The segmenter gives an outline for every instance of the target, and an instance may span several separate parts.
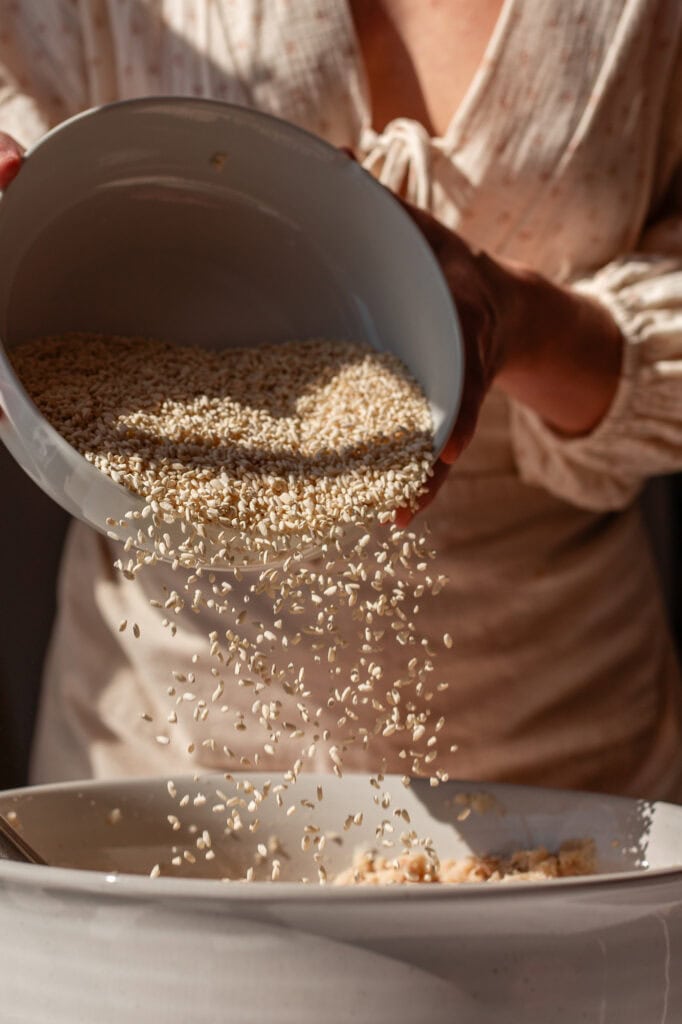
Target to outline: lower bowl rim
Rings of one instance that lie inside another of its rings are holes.
[[[250,903],[258,905],[373,902],[389,903],[439,900],[544,899],[586,895],[594,891],[633,890],[645,886],[647,891],[676,882],[680,882],[680,897],[682,901],[682,863],[659,868],[642,868],[533,882],[523,881],[505,883],[475,882],[459,884],[339,886],[287,881],[222,882],[216,879],[163,877],[151,878],[145,875],[78,868],[47,866],[0,861],[0,887],[5,883],[18,885],[24,889],[39,888],[85,896],[180,903]],[[165,786],[164,776],[138,776],[121,779],[93,779],[36,785],[0,792],[0,802],[21,800],[51,793],[86,793],[104,786],[120,785],[131,789],[153,783]],[[499,791],[518,792],[536,787],[486,781],[453,779],[450,783],[470,790],[489,787]],[[636,803],[638,799],[579,790],[551,789],[558,796],[601,798]],[[646,801],[653,807],[682,809],[668,801]],[[196,779],[194,774],[174,776],[176,784]],[[205,771],[200,776],[202,780],[221,773]],[[274,774],[270,772],[252,773],[248,776]]]

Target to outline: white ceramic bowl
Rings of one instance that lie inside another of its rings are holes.
[[[392,196],[344,154],[310,134],[262,113],[205,100],[166,98],[129,101],[86,112],[51,131],[28,153],[25,165],[0,202],[0,403],[6,414],[0,420],[0,437],[33,480],[71,514],[105,532],[105,517],[120,518],[143,503],[92,467],[49,426],[26,394],[7,360],[6,350],[36,336],[75,330],[152,337],[216,348],[320,337],[358,340],[397,354],[421,383],[431,405],[437,454],[450,434],[459,403],[464,361],[456,313],[440,270],[424,238]]]
[[[17,811],[26,838],[59,868],[0,863],[0,1019],[25,1024],[121,1024],[252,1022],[256,1024],[370,1021],[380,1024],[579,1024],[676,1024],[682,1016],[682,808],[606,796],[453,782],[434,790],[419,782],[406,791],[397,779],[387,780],[395,802],[407,808],[417,829],[432,836],[443,856],[506,851],[590,835],[596,840],[601,873],[593,877],[529,884],[355,888],[265,882],[227,884],[194,877],[153,879],[115,871],[147,871],[157,861],[168,861],[169,843],[194,842],[186,827],[210,828],[219,855],[210,868],[219,872],[239,864],[242,849],[276,831],[292,859],[282,861],[291,877],[311,867],[310,860],[297,850],[305,810],[299,807],[298,820],[272,818],[266,801],[260,809],[261,830],[245,839],[218,844],[220,817],[210,810],[214,800],[195,808],[193,797],[228,785],[221,776],[176,780],[178,791],[192,796],[188,810],[180,812],[162,780],[72,784],[0,794],[0,812]],[[296,797],[314,796],[316,783],[323,783],[326,797],[314,817],[322,828],[337,827],[347,808],[365,808],[364,826],[342,834],[342,845],[327,843],[330,870],[348,864],[355,845],[372,841],[377,813],[366,776],[309,778],[299,780]],[[457,793],[482,791],[494,798],[494,810],[458,821]],[[172,833],[164,817],[169,813],[181,814],[184,829]],[[114,807],[121,811],[118,825],[106,821]]]

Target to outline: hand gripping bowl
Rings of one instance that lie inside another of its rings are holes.
[[[26,840],[55,867],[0,862],[0,990],[2,1023],[192,1024],[347,1024],[358,1021],[381,1024],[677,1024],[682,1017],[682,807],[581,793],[451,782],[432,789],[425,780],[405,790],[397,777],[384,783],[420,833],[432,837],[442,857],[546,845],[552,850],[566,839],[593,836],[597,845],[599,875],[534,883],[399,886],[342,888],[290,881],[311,872],[311,855],[300,851],[301,827],[312,815],[301,804],[293,818],[274,813],[271,799],[259,805],[259,832],[224,837],[211,795],[234,784],[221,776],[176,779],[177,799],[172,800],[163,780],[74,783],[0,793],[0,813],[13,818]],[[372,844],[377,816],[386,814],[373,804],[367,776],[300,776],[295,798],[314,801],[318,782],[324,785],[324,799],[313,814],[321,829],[337,828],[349,808],[364,810],[363,824],[327,842],[324,853],[330,874],[348,865],[356,845]],[[248,852],[274,832],[281,839],[282,882],[225,883],[203,877],[243,872]],[[145,877],[154,863],[168,864],[172,842],[196,850],[189,825],[211,830],[216,860],[186,866],[185,877]],[[475,809],[465,818],[457,795],[485,792],[485,814]],[[173,832],[165,816],[178,814],[183,828]],[[178,809],[178,799],[190,793],[187,809]]]
[[[0,201],[0,407],[0,437],[30,477],[68,512],[104,532],[107,516],[118,520],[144,503],[93,467],[50,427],[26,394],[8,362],[7,351],[26,339],[71,331],[151,337],[215,349],[318,337],[360,341],[398,354],[422,386],[431,405],[437,455],[449,436],[459,406],[464,357],[455,310],[440,270],[424,238],[395,199],[346,155],[306,132],[264,114],[211,101],[165,98],[129,101],[91,110],[57,127],[28,153],[25,164]]]

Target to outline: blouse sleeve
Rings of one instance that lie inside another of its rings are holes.
[[[0,0],[0,130],[14,136],[23,146],[30,146],[49,128],[90,105],[90,93],[81,20],[78,6],[68,0],[53,0],[49,3],[14,3],[10,0]]]
[[[682,259],[642,253],[611,263],[590,278],[574,283],[575,289],[607,306],[623,333],[624,343],[620,381],[610,409],[591,434],[574,438],[561,437],[528,408],[516,402],[512,406],[512,440],[517,466],[523,481],[540,486],[580,507],[597,510],[621,509],[635,497],[647,476],[682,470]]]
[[[609,410],[593,432],[573,439],[559,435],[528,408],[514,401],[511,411],[511,434],[516,463],[522,480],[541,487],[579,507],[600,511],[622,509],[634,499],[647,477],[682,470],[682,57],[662,120],[660,156],[661,193],[666,196],[665,215],[652,223],[640,238],[636,252],[626,254],[589,275],[571,283],[574,290],[605,305],[620,328],[624,341],[620,380]]]

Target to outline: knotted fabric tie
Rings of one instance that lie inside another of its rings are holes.
[[[450,152],[448,145],[444,139],[431,137],[420,123],[405,117],[390,122],[382,132],[378,133],[370,127],[365,127],[361,133],[358,155],[363,167],[369,171],[384,185],[414,205],[432,213],[450,227],[456,228],[461,215],[470,205],[472,198],[472,185],[460,163]]]
[[[417,122],[406,118],[400,118],[389,123],[381,134],[368,127],[363,130],[360,142],[363,166],[375,176],[380,182],[418,207],[428,210],[431,199],[431,162],[434,143],[423,126]]]

